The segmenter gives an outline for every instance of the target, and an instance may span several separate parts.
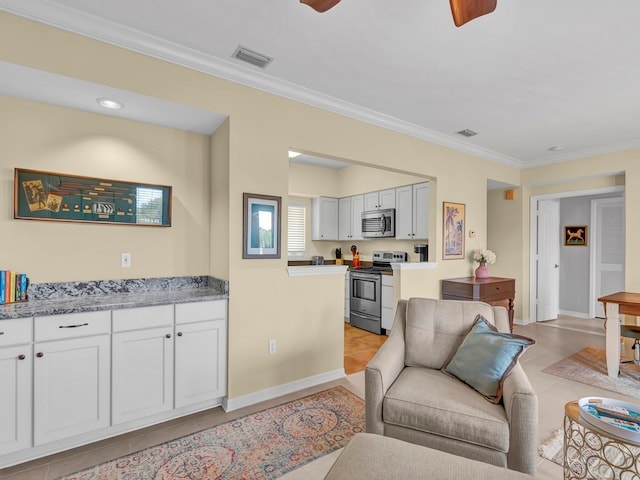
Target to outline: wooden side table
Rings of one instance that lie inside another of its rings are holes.
[[[616,437],[602,430],[580,418],[580,408],[576,400],[565,404],[564,433],[564,480],[635,479],[640,477],[640,444]]]
[[[510,329],[512,332],[513,326],[514,311],[513,307],[515,295],[515,279],[510,278],[492,277],[485,279],[478,279],[475,277],[461,277],[463,278],[445,279],[442,280],[442,298],[450,300],[466,300],[481,301],[494,306],[503,306],[507,308],[508,312]]]

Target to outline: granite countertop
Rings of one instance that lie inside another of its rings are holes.
[[[161,286],[156,282],[148,282],[144,279],[129,281],[109,281],[106,289],[104,283],[90,282],[76,284],[73,292],[60,293],[63,287],[56,289],[54,285],[64,285],[68,291],[68,284],[47,284],[48,289],[34,287],[36,294],[29,301],[0,305],[0,320],[39,316],[54,315],[129,308],[216,300],[228,298],[228,285],[222,281],[208,281],[197,283],[165,281]],[[90,288],[77,288],[78,285],[92,287]],[[41,294],[45,289],[47,296]],[[154,284],[149,289],[148,284]]]

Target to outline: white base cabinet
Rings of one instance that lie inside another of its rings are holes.
[[[227,339],[227,300],[216,300],[191,303],[7,320],[0,321],[0,377],[3,383],[0,389],[0,469],[8,466],[220,405],[226,393]]]
[[[381,300],[381,328],[388,330],[392,329],[394,318],[394,278],[390,275],[382,275]]]
[[[226,302],[201,302],[176,305],[175,317],[176,325],[175,354],[175,407],[179,408],[188,405],[205,401],[209,401],[226,395],[226,373],[227,369],[226,356],[226,341],[227,337],[226,320]]]

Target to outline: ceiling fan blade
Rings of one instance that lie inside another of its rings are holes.
[[[322,13],[325,12],[333,7],[338,4],[341,0],[300,0],[300,2],[309,6],[318,12]]]
[[[450,0],[450,4],[455,25],[459,27],[468,22],[476,18],[494,11],[497,5],[497,0]]]

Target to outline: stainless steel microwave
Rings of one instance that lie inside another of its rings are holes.
[[[378,210],[366,211],[362,213],[362,237],[367,238],[395,237],[395,209],[380,209]]]

